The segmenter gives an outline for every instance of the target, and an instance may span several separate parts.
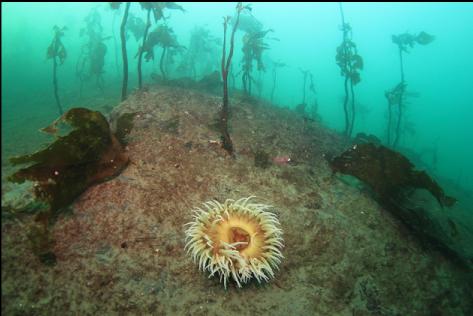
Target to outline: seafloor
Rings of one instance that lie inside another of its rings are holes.
[[[57,264],[52,267],[43,265],[31,251],[24,227],[33,219],[26,215],[17,220],[2,220],[2,314],[7,315],[473,315],[471,272],[463,269],[438,252],[422,246],[399,221],[377,204],[368,192],[348,184],[332,174],[324,157],[326,153],[338,152],[346,146],[338,135],[316,122],[305,120],[294,111],[273,107],[261,101],[236,96],[231,99],[231,133],[236,150],[236,159],[231,158],[218,144],[219,134],[214,125],[221,101],[220,97],[195,91],[161,87],[132,95],[110,113],[112,121],[122,112],[138,112],[127,148],[131,162],[121,175],[107,182],[91,187],[75,201],[70,212],[61,216],[53,227]],[[273,205],[284,231],[284,259],[274,280],[266,284],[251,283],[239,290],[232,282],[226,291],[217,278],[209,278],[198,269],[184,249],[184,224],[191,220],[191,209],[208,200],[236,199],[252,195],[262,202]],[[255,152],[264,150],[272,157],[288,154],[295,163],[264,168],[255,166]],[[2,196],[13,187],[2,182]],[[2,172],[11,171],[7,163],[2,163]]]

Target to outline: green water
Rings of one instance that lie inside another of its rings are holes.
[[[420,94],[417,98],[411,99],[407,111],[407,120],[413,124],[413,132],[402,139],[401,146],[421,153],[433,147],[437,148],[436,174],[471,190],[473,186],[473,150],[471,144],[472,130],[471,126],[473,97],[471,92],[473,65],[470,58],[473,52],[471,16],[473,8],[471,3],[457,4],[438,3],[426,4],[415,3],[409,4],[389,3],[368,4],[346,3],[344,7],[346,18],[353,28],[353,38],[364,61],[364,68],[361,74],[362,82],[356,87],[357,101],[361,110],[354,131],[375,134],[381,138],[385,138],[387,103],[383,93],[399,82],[399,61],[396,47],[391,41],[391,35],[406,32],[416,33],[424,30],[436,36],[436,40],[428,46],[418,46],[405,55],[405,71],[409,89]],[[121,57],[119,53],[119,28],[121,14],[110,10],[107,4],[48,3],[44,4],[2,3],[2,125],[36,115],[47,116],[49,120],[56,115],[51,83],[52,61],[46,59],[46,50],[53,36],[52,29],[53,25],[68,26],[63,41],[69,55],[58,71],[61,99],[67,109],[81,102],[78,98],[78,82],[75,72],[78,56],[86,38],[78,36],[84,25],[84,18],[94,7],[99,11],[104,36],[116,36],[116,47],[112,39],[105,40],[107,51],[104,69],[105,90],[112,98],[118,90],[121,77]],[[252,12],[265,27],[275,29],[271,36],[279,40],[267,40],[271,48],[263,54],[268,68],[262,75],[263,85],[261,96],[269,98],[272,81],[271,61],[283,61],[288,67],[279,68],[275,103],[280,106],[293,107],[302,101],[302,75],[299,69],[308,69],[313,73],[320,115],[327,125],[338,130],[343,130],[343,79],[335,62],[335,50],[341,41],[339,8],[337,3],[322,4],[298,3],[264,4],[255,2]],[[206,25],[215,37],[222,37],[222,16],[232,13],[234,4],[187,3],[185,13],[177,10],[169,11],[167,23],[174,29],[179,42],[184,46],[188,44],[190,32],[195,25]],[[136,89],[136,52],[139,45],[130,33],[128,44],[130,76],[129,89]],[[149,73],[159,70],[156,62],[143,63],[144,82],[150,82]],[[241,32],[237,32],[234,67],[238,69],[241,58]],[[131,6],[130,12],[144,18],[146,13],[137,4]],[[85,96],[102,96],[90,82]],[[214,64],[217,69],[220,56],[216,55]],[[118,53],[118,69],[114,61]],[[432,159],[426,154],[426,162]],[[242,83],[237,78],[237,87]]]
[[[473,258],[473,81],[473,3],[343,3],[345,19],[352,27],[352,38],[364,62],[360,83],[355,86],[357,112],[353,136],[360,132],[377,136],[386,145],[387,107],[385,93],[400,81],[400,63],[398,49],[391,39],[392,34],[428,32],[436,37],[429,45],[416,45],[403,55],[405,78],[410,96],[405,105],[403,132],[397,149],[416,161],[421,169],[426,169],[448,192],[459,200],[450,217],[461,226],[465,237],[458,241],[458,249],[466,258]],[[52,85],[52,60],[46,58],[46,51],[53,37],[53,25],[68,27],[61,39],[67,51],[67,58],[57,71],[59,96],[65,110],[79,106],[105,111],[120,101],[122,70],[119,29],[124,9],[111,10],[108,3],[2,3],[2,165],[6,165],[8,156],[30,152],[45,140],[37,131],[59,116]],[[251,12],[262,24],[262,30],[272,29],[265,40],[269,47],[262,55],[265,71],[258,72],[254,66],[253,95],[270,101],[273,82],[274,61],[284,62],[286,66],[277,69],[277,78],[273,106],[295,108],[303,99],[303,76],[301,70],[309,70],[313,75],[315,95],[306,88],[306,102],[311,105],[316,99],[318,106],[317,114],[326,127],[340,132],[344,130],[343,100],[344,96],[343,78],[335,61],[336,48],[342,41],[340,10],[339,3],[253,3]],[[165,11],[165,23],[172,28],[180,45],[189,46],[192,30],[197,26],[205,27],[216,40],[206,56],[196,66],[196,79],[214,71],[220,71],[222,28],[222,17],[233,14],[236,3],[180,3],[186,11],[171,9]],[[101,79],[104,85],[101,89],[93,78],[82,83],[77,75],[78,64],[87,36],[80,35],[86,24],[85,19],[93,11],[99,16],[103,41],[107,48]],[[129,65],[128,94],[137,89],[137,52],[141,44],[128,32],[127,45]],[[242,89],[241,69],[243,32],[237,30],[231,77],[235,76],[236,89]],[[152,74],[160,74],[159,59],[161,48],[155,47],[155,60],[143,63],[143,80],[145,84],[155,84]],[[191,75],[177,67],[184,62],[188,52],[184,49],[167,68],[169,78],[174,79]],[[146,19],[146,12],[136,3],[131,3],[130,14]],[[157,26],[152,18],[151,32]]]

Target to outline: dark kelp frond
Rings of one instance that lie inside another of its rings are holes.
[[[427,45],[434,41],[436,37],[423,31],[421,31],[416,37],[416,42],[421,45]]]
[[[403,155],[384,146],[371,143],[365,143],[355,145],[337,157],[333,158],[330,163],[332,170],[354,176],[370,185],[373,190],[382,202],[387,202],[394,198],[398,198],[403,190],[410,187],[428,190],[437,200],[443,206],[451,206],[455,203],[455,199],[446,195],[440,186],[424,171],[419,171],[415,170],[415,166]]]
[[[53,28],[54,36],[52,41],[47,50],[47,58],[49,59],[58,57],[60,64],[63,64],[67,56],[67,52],[61,40],[61,37],[64,36],[64,33],[67,29],[67,27],[59,27],[55,25]]]
[[[109,2],[109,5],[112,10],[118,10],[123,2]]]
[[[422,30],[419,34],[415,35],[407,32],[400,34],[396,35],[392,35],[392,42],[397,45],[398,45],[401,50],[408,53],[408,49],[414,47],[416,43],[422,45],[427,45],[435,40],[435,36],[423,31]]]
[[[47,130],[53,131],[57,123],[64,122],[71,126],[73,130],[65,136],[60,136],[51,144],[44,149],[31,154],[10,158],[11,163],[15,165],[27,163],[33,163],[32,165],[19,170],[9,177],[10,181],[20,183],[29,180],[37,182],[35,193],[38,198],[48,203],[52,214],[68,205],[90,185],[104,180],[117,174],[126,166],[128,159],[116,138],[111,134],[107,120],[101,113],[83,108],[72,108],[52,124]]]
[[[439,250],[446,256],[453,259],[458,263],[467,267],[471,265],[471,262],[465,262],[464,255],[452,243],[455,233],[455,225],[449,222],[450,230],[446,231],[442,226],[438,216],[434,214],[435,202],[433,198],[429,199],[429,195],[433,196],[441,206],[452,206],[456,201],[453,197],[447,196],[439,185],[424,171],[417,171],[412,163],[405,157],[399,153],[383,146],[370,143],[355,144],[354,146],[337,157],[330,160],[330,164],[333,171],[352,175],[368,184],[374,192],[380,204],[393,215],[402,221],[423,246]]]
[[[342,76],[350,78],[355,86],[357,84],[361,81],[360,72],[358,71],[363,70],[364,65],[362,57],[358,54],[356,44],[349,39],[345,39],[337,48],[336,55],[336,63],[340,68]]]
[[[144,31],[146,27],[145,21],[139,17],[133,16],[135,15],[130,14],[126,25],[126,30],[131,32],[135,38],[136,41],[139,41],[143,36]]]
[[[7,179],[12,182],[21,183],[27,180],[35,182],[34,190],[37,200],[43,203],[41,207],[35,210],[35,222],[29,227],[28,234],[33,253],[45,264],[53,266],[56,262],[56,256],[53,251],[54,241],[50,228],[59,212],[69,205],[90,186],[96,183],[104,181],[119,174],[128,163],[128,157],[125,153],[122,146],[111,132],[107,121],[101,113],[83,108],[73,108],[42,130],[55,136],[56,140],[47,147],[32,154],[10,158],[13,165],[29,163],[33,164],[16,172]],[[70,126],[71,130],[66,136],[59,135],[58,128],[59,123]]]

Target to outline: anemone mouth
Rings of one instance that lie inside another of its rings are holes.
[[[250,245],[251,241],[251,237],[248,232],[243,229],[239,227],[231,227],[229,231],[229,235],[230,243],[236,244],[235,248],[240,252],[240,253]]]
[[[226,288],[227,280],[231,277],[241,288],[241,283],[245,283],[255,277],[259,282],[268,280],[274,276],[273,269],[277,269],[283,256],[281,250],[283,246],[282,231],[279,227],[279,222],[275,215],[267,210],[271,206],[250,202],[253,197],[236,200],[227,200],[222,204],[216,201],[204,202],[204,209],[198,208],[194,210],[194,221],[185,225],[190,225],[186,232],[186,249],[191,253],[193,258],[199,265],[199,269],[210,272],[210,277],[217,273]]]

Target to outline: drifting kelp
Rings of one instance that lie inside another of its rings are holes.
[[[126,42],[126,26],[129,14],[129,11],[131,3],[126,1],[124,13],[122,19],[120,27],[120,32],[121,46],[123,65],[123,75],[121,95],[121,100],[123,101],[127,98],[128,80],[128,62]],[[110,8],[114,10],[119,10],[120,6],[122,2],[110,2]]]
[[[126,25],[126,30],[132,33],[136,41],[138,41],[142,39],[146,26],[145,22],[141,18],[136,16],[132,14],[130,14]]]
[[[406,32],[398,35],[392,35],[392,42],[398,46],[400,65],[400,69],[401,81],[392,89],[385,93],[388,103],[387,141],[392,147],[396,147],[399,143],[401,132],[401,127],[407,127],[403,125],[404,115],[405,97],[407,96],[406,89],[407,84],[405,80],[403,57],[403,53],[409,53],[409,49],[412,49],[416,43],[422,45],[430,44],[435,38],[434,36],[423,31],[416,35],[411,34]],[[393,111],[397,113],[397,119],[392,118],[394,117]]]
[[[57,106],[58,106],[59,114],[62,115],[63,111],[59,98],[58,92],[57,73],[57,59],[59,59],[59,65],[63,64],[67,56],[66,50],[60,38],[64,35],[64,31],[68,28],[64,27],[53,26],[54,35],[53,39],[47,50],[47,59],[53,59],[53,78],[54,94]]]
[[[104,181],[120,173],[128,162],[128,157],[119,141],[111,132],[107,121],[101,113],[83,108],[72,108],[49,126],[43,129],[44,132],[54,135],[57,139],[46,148],[32,154],[10,158],[12,165],[34,163],[30,166],[19,170],[7,179],[18,184],[28,180],[35,182],[34,191],[36,198],[44,203],[45,207],[37,214],[35,228],[30,231],[30,239],[34,240],[33,244],[35,253],[51,260],[52,256],[50,246],[49,226],[56,215],[91,185]],[[64,125],[73,129],[66,136],[60,136],[59,132]],[[41,232],[40,236],[35,239],[34,232]]]
[[[177,39],[173,31],[169,26],[163,24],[158,26],[157,26],[155,30],[149,33],[146,42],[143,46],[142,50],[144,53],[144,59],[147,61],[154,59],[154,48],[157,44],[162,47],[162,53],[160,59],[160,69],[163,79],[165,80],[167,79],[165,69],[164,60],[165,62],[166,52],[169,50],[183,48],[177,41]]]
[[[103,37],[103,28],[101,22],[101,17],[97,9],[93,9],[85,19],[85,27],[80,30],[80,37],[84,36],[88,39],[82,46],[76,68],[76,74],[80,81],[80,88],[81,94],[84,82],[94,77],[96,85],[103,93],[103,77],[105,61],[105,56],[107,51],[107,47],[104,41],[112,37]]]
[[[224,31],[221,67],[221,71],[223,82],[223,102],[219,120],[221,133],[222,146],[233,158],[234,154],[234,149],[232,140],[228,131],[229,108],[228,87],[228,76],[233,55],[234,49],[234,41],[235,33],[238,27],[240,14],[245,11],[252,8],[248,5],[244,6],[240,1],[236,7],[236,18],[231,33],[229,55],[226,54],[226,40],[227,28],[231,18],[230,16],[224,17],[223,27]]]
[[[143,30],[143,42],[139,50],[137,55],[139,59],[138,62],[138,79],[139,89],[142,89],[142,83],[141,64],[142,56],[146,49],[147,37],[150,24],[150,15],[152,14],[156,23],[161,19],[165,19],[163,11],[165,9],[179,10],[184,12],[185,10],[179,5],[173,2],[140,2],[142,9],[147,10],[147,21],[145,25],[139,26],[140,22],[134,20],[137,24],[133,26],[135,37],[138,41],[137,37],[140,30]],[[126,99],[128,86],[128,62],[126,42],[126,27],[128,19],[131,2],[126,2],[124,13],[121,24],[120,29],[121,46],[123,63],[123,76],[121,98],[122,102]],[[109,4],[111,9],[118,10],[122,2],[110,2]],[[163,59],[166,49],[163,48],[163,54],[161,60]],[[148,48],[148,55],[150,49],[152,50],[153,45]],[[144,57],[147,61],[153,57],[146,59],[146,56]]]
[[[302,102],[296,106],[295,111],[305,118],[313,120],[318,119],[318,113],[317,115],[318,107],[318,102],[316,96],[315,86],[314,81],[314,77],[311,71],[302,69],[299,69],[303,75],[302,96]],[[311,97],[311,102],[306,101],[307,89],[308,85],[308,92],[310,93],[309,97]]]
[[[140,2],[140,6],[141,5],[143,9],[149,9],[152,11],[154,18],[155,22],[156,22],[162,19],[165,19],[164,12],[165,9],[178,10],[185,12],[184,8],[174,2]]]
[[[178,67],[179,71],[191,77],[195,80],[198,76],[215,70],[218,64],[214,58],[221,44],[221,40],[211,35],[210,31],[207,27],[201,26],[196,26],[191,32],[191,34],[187,51]]]
[[[243,37],[243,45],[242,50],[243,54],[242,61],[242,82],[245,93],[251,96],[251,87],[254,80],[252,76],[253,64],[254,59],[257,64],[257,71],[265,71],[265,66],[262,59],[262,54],[264,50],[269,49],[269,45],[264,42],[264,38],[269,32],[273,32],[272,28],[264,31],[250,32],[246,33]]]
[[[64,31],[68,29],[65,26],[61,28],[57,26],[53,26],[54,35],[53,39],[47,50],[47,58],[49,59],[54,58],[58,58],[61,65],[62,64],[63,64],[67,56],[67,53],[65,48],[60,38],[64,35]]]
[[[262,31],[263,27],[263,24],[254,17],[251,12],[251,9],[247,10],[249,11],[234,16],[230,19],[229,23],[233,26],[237,25],[237,29],[238,29],[246,33],[254,33]]]
[[[429,44],[435,40],[435,36],[434,36],[423,31],[416,35],[414,35],[406,32],[398,35],[392,35],[392,42],[397,45],[398,45],[400,49],[404,52],[409,53],[408,48],[412,48],[414,47],[416,43],[421,45],[425,45]]]
[[[286,66],[286,64],[280,61],[278,61],[272,63],[272,76],[273,80],[272,83],[271,96],[270,101],[271,99],[271,103],[273,103],[274,95],[276,89],[277,73],[278,69]]]
[[[148,61],[154,58],[154,54],[153,50],[154,46],[159,45],[163,47],[169,47],[178,46],[177,40],[172,28],[166,25],[162,24],[157,26],[149,35],[145,44],[143,48],[145,55],[145,60]]]
[[[318,113],[318,108],[319,104],[317,98],[317,93],[315,89],[314,77],[312,73],[309,73],[309,92],[311,93],[312,97],[312,101],[309,105],[308,118],[314,120],[318,119],[320,121],[320,117]]]
[[[143,48],[146,42],[149,29],[151,25],[150,18],[152,8],[151,3],[147,5],[144,2],[140,3],[142,8],[143,9],[147,10],[147,14],[146,23],[143,28],[141,37],[143,38],[142,40],[142,44],[138,51],[138,61],[137,65],[138,81],[138,87],[140,90],[143,88],[142,77],[142,66]]]
[[[175,9],[180,10],[184,12],[184,9],[180,6],[172,2],[140,2],[141,8],[147,11],[147,18],[145,27],[143,29],[143,34],[142,36],[143,40],[138,52],[138,81],[139,89],[141,90],[143,86],[142,83],[142,70],[141,72],[142,57],[146,47],[147,47],[147,55],[149,55],[149,51],[153,49],[153,44],[147,43],[147,38],[150,26],[151,26],[150,16],[152,12],[153,13],[155,24],[161,19],[165,19],[163,12],[164,9]],[[163,54],[161,60],[162,61],[166,50],[163,45]],[[171,50],[176,49],[181,47],[179,46],[176,47],[170,47]],[[145,60],[149,61],[149,57]],[[163,74],[164,77],[164,71]]]
[[[302,101],[299,105],[303,105],[304,109],[306,105],[306,92],[307,80],[309,76],[312,76],[311,72],[308,70],[303,69],[299,69],[303,76],[302,95]]]
[[[401,105],[403,101],[402,99],[404,96],[404,92],[406,88],[406,84],[402,82],[401,82],[392,89],[388,91],[385,92],[385,96],[387,100],[390,107],[395,105],[399,106],[400,103]]]
[[[361,80],[360,73],[359,71],[363,69],[363,58],[358,54],[356,45],[352,40],[352,29],[349,23],[345,22],[342,6],[340,2],[340,12],[342,21],[342,25],[341,29],[343,34],[343,42],[337,47],[336,56],[336,62],[341,71],[341,75],[345,78],[344,85],[345,96],[343,106],[345,117],[345,129],[344,134],[350,138],[353,131],[355,120],[355,97],[354,86],[358,84]],[[351,98],[350,107],[348,109],[348,103]]]
[[[357,144],[337,157],[331,160],[330,164],[333,172],[340,172],[354,176],[368,184],[373,190],[382,203],[395,204],[399,204],[406,189],[415,188],[426,189],[433,195],[442,206],[451,206],[455,203],[455,199],[446,195],[440,186],[424,171],[417,171],[412,163],[403,155],[384,146],[371,143],[364,143],[362,144]]]
[[[341,70],[341,74],[345,77],[348,77],[353,83],[355,85],[361,81],[360,75],[359,71],[363,69],[363,59],[357,52],[356,44],[349,39],[345,39],[339,47],[337,47],[336,61]],[[345,24],[344,29],[346,29],[345,33],[346,32],[351,32],[351,27],[347,24]]]

